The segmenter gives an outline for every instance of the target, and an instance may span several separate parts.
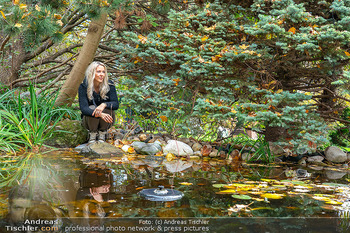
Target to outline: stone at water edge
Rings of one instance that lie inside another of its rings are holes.
[[[347,161],[347,154],[339,148],[335,146],[330,146],[325,149],[325,155],[327,160],[331,162],[338,163],[342,163],[346,161]]]
[[[106,158],[110,158],[108,157],[115,156],[121,157],[125,154],[118,149],[114,146],[108,143],[104,142],[103,143],[95,142],[97,143],[87,144],[83,144],[86,146],[80,146],[75,148],[75,150],[81,149],[80,152],[80,154],[91,156],[96,156]]]
[[[307,162],[312,163],[316,163],[314,164],[321,163],[324,159],[324,157],[322,156],[316,155],[318,156],[314,156],[307,158]]]
[[[199,143],[194,143],[192,146],[193,151],[200,151],[202,147],[203,146]]]
[[[193,155],[193,151],[191,147],[188,145],[180,141],[174,140],[169,140],[167,145],[163,148],[163,152],[166,154],[171,153],[178,156],[185,157]]]
[[[153,143],[148,143],[135,141],[131,144],[135,150],[138,154],[149,155],[154,155],[158,153],[158,152],[162,150],[161,146],[159,141],[157,141]]]

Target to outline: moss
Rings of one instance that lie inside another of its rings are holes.
[[[56,125],[53,135],[44,143],[51,146],[60,147],[67,147],[72,148],[77,146],[78,145],[86,142],[88,138],[88,131],[82,126],[80,121],[67,119],[65,119],[61,121]]]

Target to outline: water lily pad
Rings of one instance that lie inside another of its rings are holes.
[[[281,180],[282,183],[290,183],[299,185],[306,184],[304,181],[296,180]]]
[[[249,200],[252,199],[250,196],[246,195],[233,195],[231,196],[237,199],[245,200]]]
[[[269,199],[281,199],[286,195],[282,194],[270,193],[264,193],[266,194],[262,194],[261,197]]]
[[[323,183],[323,185],[334,187],[347,187],[349,186],[345,184],[333,183]]]
[[[213,184],[212,186],[215,188],[221,188],[227,185],[228,184]]]

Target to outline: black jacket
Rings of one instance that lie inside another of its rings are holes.
[[[109,85],[110,89],[106,96],[109,98],[105,99],[102,99],[100,95],[93,91],[93,100],[89,101],[87,94],[87,79],[85,78],[83,82],[79,87],[79,93],[78,91],[79,99],[79,104],[82,115],[91,116],[94,110],[90,109],[89,106],[92,105],[98,106],[102,103],[104,103],[107,105],[106,108],[107,109],[117,110],[119,107],[119,103],[118,98],[114,84],[110,81],[109,80]]]

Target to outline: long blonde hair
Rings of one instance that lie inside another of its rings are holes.
[[[99,66],[103,66],[105,70],[105,76],[103,81],[99,89],[101,98],[103,99],[107,99],[108,98],[107,93],[109,92],[110,88],[108,82],[108,74],[106,65],[100,62],[96,61],[95,61],[91,63],[86,70],[85,75],[87,79],[87,95],[89,100],[92,100],[93,98],[93,82],[95,77],[96,69]]]

